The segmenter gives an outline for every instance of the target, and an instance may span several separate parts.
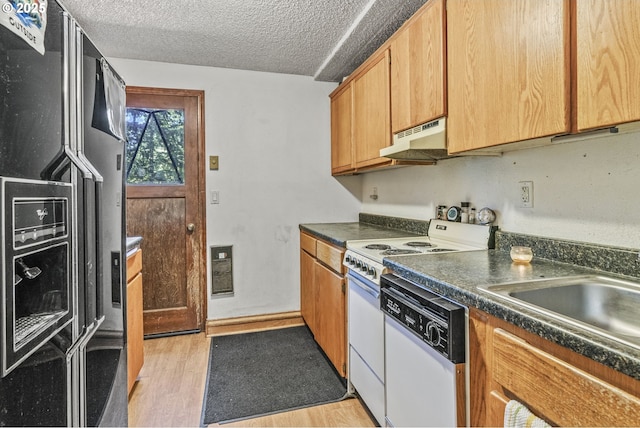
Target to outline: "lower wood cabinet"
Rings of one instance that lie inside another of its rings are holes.
[[[142,250],[139,249],[127,258],[127,353],[128,375],[128,392],[130,393],[144,362],[143,333],[143,298],[142,267]]]
[[[471,426],[502,426],[506,403],[512,399],[521,402],[536,415],[553,426],[637,426],[640,419],[640,381],[634,379],[504,321],[477,310],[470,309],[470,368],[471,390]]]
[[[300,238],[301,243],[300,258],[300,264],[301,280],[300,284],[301,302],[301,312],[304,319],[313,334],[315,339],[339,373],[343,376],[347,376],[346,367],[347,344],[346,335],[346,305],[345,282],[342,260],[345,250],[313,237],[302,232]]]

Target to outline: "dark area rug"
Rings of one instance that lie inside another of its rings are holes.
[[[252,333],[216,337],[212,337],[202,416],[202,425],[252,417],[324,403],[336,401],[343,397],[346,391],[346,386],[318,347],[307,327],[302,326]]]

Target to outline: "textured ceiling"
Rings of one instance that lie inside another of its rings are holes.
[[[180,1],[158,0],[125,0],[113,1],[61,0],[64,5],[85,30],[104,55],[114,57],[312,76],[319,81],[339,81],[348,75],[374,51],[408,18],[423,4],[426,0],[184,0]]]

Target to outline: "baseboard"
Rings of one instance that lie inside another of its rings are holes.
[[[300,311],[293,311],[280,313],[251,316],[231,318],[216,320],[207,320],[206,325],[206,336],[209,337],[268,330],[287,327],[300,326],[305,324]]]

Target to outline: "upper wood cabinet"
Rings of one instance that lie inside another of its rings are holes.
[[[581,0],[575,2],[576,14],[576,89],[576,130],[583,130],[613,125],[621,123],[640,120],[640,52],[640,2],[636,0]]]
[[[557,134],[570,132],[570,17],[569,2],[564,0],[447,0],[448,108],[448,150],[453,153]]]
[[[445,13],[444,0],[429,0],[393,37],[390,44],[391,64],[391,132],[396,133],[442,116],[446,115],[445,32]]]
[[[391,144],[390,119],[390,92],[389,69],[389,51],[385,50],[370,61],[364,72],[354,79],[353,83],[354,87],[353,110],[354,108],[353,125],[355,167],[360,168],[391,163],[390,159],[380,157],[379,150]]]
[[[350,83],[342,87],[340,91],[331,97],[331,162],[332,174],[339,174],[353,169],[352,121],[353,111],[352,107],[353,103],[353,85]]]
[[[390,115],[389,50],[384,51],[368,60],[364,65],[355,72],[353,78],[336,89],[331,95],[331,111],[332,175],[353,173],[359,170],[393,164],[392,160],[380,157],[379,153],[380,149],[391,144]]]

